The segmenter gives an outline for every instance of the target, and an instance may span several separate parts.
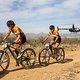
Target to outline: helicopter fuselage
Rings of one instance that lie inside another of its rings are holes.
[[[75,29],[70,28],[69,31],[72,32],[80,32],[80,29],[74,28]]]

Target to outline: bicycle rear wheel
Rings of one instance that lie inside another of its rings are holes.
[[[59,48],[56,54],[57,58],[56,56],[56,60],[59,62],[62,62],[64,60],[65,56],[65,52],[63,48]]]
[[[30,48],[28,48],[24,50],[21,57],[21,65],[25,68],[32,68],[35,63],[36,59],[36,55],[34,50]]]
[[[42,50],[41,51],[39,54],[38,59],[41,66],[47,66],[49,63],[50,57],[49,52],[50,54],[49,50],[48,50],[45,48]]]
[[[0,61],[0,73],[4,73],[7,69],[9,67],[10,59],[8,54],[6,52],[4,55],[4,52],[0,50],[0,58],[4,58]],[[2,55],[3,55],[3,56],[2,57]]]

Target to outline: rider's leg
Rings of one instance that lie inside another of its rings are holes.
[[[16,52],[18,58],[20,51],[22,45],[21,44],[21,40],[19,39],[16,45],[16,49],[17,51]]]
[[[55,42],[52,40],[49,45],[49,47],[51,51],[52,55],[53,53],[52,48],[52,44]]]
[[[58,48],[60,44],[59,43],[55,43],[54,48]]]
[[[56,54],[59,46],[60,44],[59,43],[55,43],[54,47],[55,51],[54,49],[54,54]]]
[[[17,43],[16,45],[15,43],[16,50],[15,50],[17,57],[18,58],[20,54],[21,43],[20,39]],[[19,62],[17,60],[16,62],[16,66],[19,66]]]
[[[57,53],[59,45],[60,45],[61,41],[61,37],[59,37],[56,42],[54,46],[55,50],[54,49],[54,54]]]

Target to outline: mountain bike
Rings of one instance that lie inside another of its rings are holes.
[[[56,60],[57,62],[62,62],[64,60],[65,57],[65,52],[64,49],[62,47],[59,47],[57,50],[52,46],[52,51],[50,50],[49,43],[46,43],[45,46],[40,52],[38,57],[38,59],[41,66],[47,66],[49,64],[50,58],[51,57]],[[55,51],[56,50],[56,51]]]
[[[2,50],[0,50],[0,70],[1,72],[5,72],[9,66],[10,63],[10,56],[8,55],[9,52],[10,51],[11,54],[13,57],[18,63],[21,64],[23,68],[27,69],[26,68],[31,68],[35,64],[35,61],[36,61],[36,54],[35,54],[35,51],[32,48],[27,48],[23,50],[17,49],[14,46],[15,43],[8,43],[8,42],[3,42],[3,44],[2,44]],[[19,52],[20,55],[19,56],[18,58],[16,53],[16,50]],[[7,50],[7,49],[9,49]],[[8,50],[10,50],[8,51]]]

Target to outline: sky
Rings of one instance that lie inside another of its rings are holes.
[[[8,20],[12,20],[24,31],[22,32],[29,33],[39,33],[43,32],[45,33],[49,32],[49,26],[51,25],[55,25],[55,27],[57,26],[61,27],[65,27],[64,23],[65,24],[77,24],[75,25],[79,24],[78,25],[80,24],[80,0],[0,0],[0,32],[3,33],[7,32],[8,30],[7,25],[6,27],[6,23]],[[70,27],[69,25],[66,27]]]

